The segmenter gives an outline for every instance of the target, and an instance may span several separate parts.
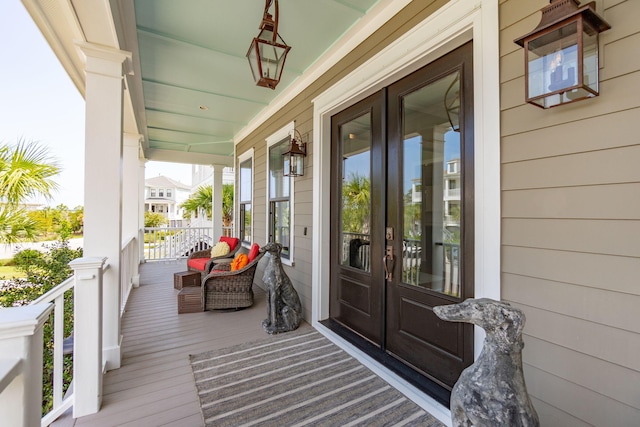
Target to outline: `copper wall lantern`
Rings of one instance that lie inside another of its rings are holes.
[[[254,80],[258,86],[275,89],[280,80],[287,55],[290,49],[278,33],[278,19],[279,15],[278,0],[275,0],[275,21],[272,15],[268,12],[273,0],[266,0],[263,18],[260,27],[260,33],[253,39],[246,55],[249,62]]]
[[[296,177],[304,175],[304,159],[307,154],[307,144],[303,142],[300,133],[294,129],[294,133],[291,137],[290,146],[288,150],[282,154],[283,156],[283,175],[286,176]]]
[[[550,4],[542,9],[542,17],[538,26],[531,32],[513,41],[523,47],[525,52],[525,79],[526,101],[542,108],[549,108],[596,96],[599,92],[599,64],[598,59],[599,33],[611,28],[609,24],[595,12],[595,1],[581,7],[578,0],[550,0]]]

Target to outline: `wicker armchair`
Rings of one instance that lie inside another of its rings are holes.
[[[215,269],[204,278],[202,283],[202,287],[204,310],[224,309],[233,308],[237,309],[252,306],[254,301],[254,296],[252,288],[257,265],[265,253],[260,251],[253,260],[240,270],[230,271],[230,263],[215,264]]]
[[[211,248],[194,252],[189,255],[187,259],[187,267],[189,271],[197,271],[201,273],[203,277],[211,271],[215,263],[227,258],[232,259],[241,247],[239,239],[235,239],[236,241],[235,247],[227,254],[217,257],[211,258]],[[229,241],[229,238],[221,237],[219,241]]]

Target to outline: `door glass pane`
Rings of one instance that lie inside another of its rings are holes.
[[[370,272],[370,252],[369,248],[370,236],[371,206],[370,200],[371,152],[371,115],[368,113],[340,126],[340,143],[342,158],[342,182],[341,233],[342,241],[340,259],[342,265]]]
[[[460,296],[461,249],[462,176],[459,113],[460,100],[459,93],[459,72],[455,72],[402,98],[403,132],[403,226],[402,282],[408,284],[455,296]]]

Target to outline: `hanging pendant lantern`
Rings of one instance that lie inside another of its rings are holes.
[[[258,36],[253,39],[246,55],[249,62],[254,80],[258,86],[275,89],[280,80],[284,66],[287,54],[291,48],[284,41],[278,33],[278,19],[279,15],[278,0],[275,0],[275,21],[272,15],[268,12],[273,0],[266,0],[265,9]]]

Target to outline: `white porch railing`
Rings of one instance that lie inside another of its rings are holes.
[[[144,228],[144,260],[161,260],[185,258],[192,252],[208,248],[212,246],[218,241],[220,236],[212,236],[212,227],[154,227],[154,228]],[[227,236],[231,235],[231,227],[223,227],[223,235]]]
[[[43,348],[43,326],[48,317],[51,310],[51,304],[38,304],[18,307],[4,308],[0,310],[0,418],[2,425],[13,426],[38,427],[41,423]]]
[[[64,321],[65,293],[72,290],[75,285],[75,277],[72,276],[39,298],[33,301],[30,305],[44,304],[53,303],[53,373],[52,380],[53,406],[50,412],[49,412],[42,417],[42,426],[47,426],[56,419],[72,405],[73,401],[73,393],[69,393],[63,400],[63,394],[64,380],[63,376],[64,362]]]
[[[74,418],[95,413],[100,409],[102,396],[102,377],[104,370],[102,338],[103,328],[103,272],[109,268],[105,258],[79,258],[69,264],[74,271],[74,275],[27,306],[0,309],[0,424],[32,427],[47,426],[72,406]],[[52,409],[42,417],[43,374],[43,330],[53,310],[52,338],[53,342]],[[73,329],[73,391],[64,396],[64,367],[65,295],[73,291],[73,325],[66,325],[68,330]],[[120,278],[127,285],[121,288],[123,295],[128,295],[133,282],[132,277],[138,269],[131,265],[137,254],[137,237],[126,242],[122,250],[122,274]],[[114,289],[107,284],[104,289]],[[124,296],[122,307],[127,303]]]
[[[132,237],[124,243],[122,249],[120,276],[121,274],[120,311],[120,316],[123,315],[132,287],[137,284],[139,279],[138,272],[139,257],[138,248],[138,241],[137,237]]]

